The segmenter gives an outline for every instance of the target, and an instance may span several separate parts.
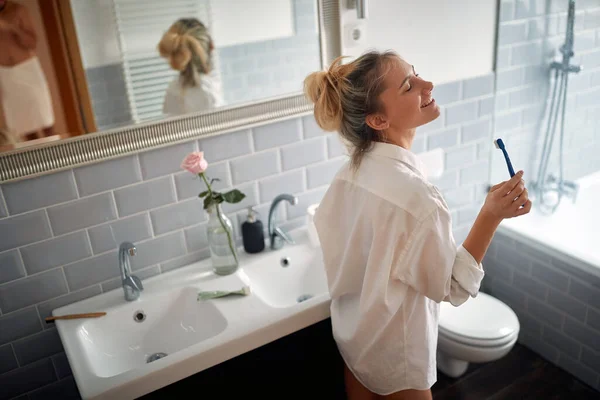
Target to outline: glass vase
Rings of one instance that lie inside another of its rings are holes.
[[[219,275],[228,275],[234,273],[238,269],[239,265],[237,250],[233,234],[233,227],[229,218],[223,213],[220,205],[212,205],[207,208],[208,219],[207,228],[207,235],[212,263],[214,272]]]

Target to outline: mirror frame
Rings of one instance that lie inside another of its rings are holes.
[[[6,151],[0,154],[0,183],[25,179],[98,162],[203,137],[214,136],[300,116],[310,113],[314,107],[301,92],[258,101],[223,107],[214,111],[198,112],[120,128],[86,134],[43,144]],[[317,4],[318,24],[321,64],[324,68],[341,54],[340,0],[315,0]]]

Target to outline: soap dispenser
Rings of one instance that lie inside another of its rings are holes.
[[[264,250],[265,246],[265,241],[263,223],[257,218],[257,212],[253,208],[249,206],[247,220],[242,225],[242,231],[243,245],[246,252],[251,254],[254,253],[258,253]]]

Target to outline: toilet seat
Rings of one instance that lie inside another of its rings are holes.
[[[454,333],[440,329],[439,332],[439,336],[448,340],[451,340],[462,345],[480,348],[493,347],[501,347],[511,342],[518,336],[518,332],[513,333],[501,338],[492,340],[484,339],[476,339],[468,337],[463,336],[459,334]]]
[[[516,340],[520,326],[516,314],[505,304],[499,300],[480,291],[476,298],[470,298],[458,308],[447,302],[441,304],[439,324],[439,335],[446,340],[451,340],[466,346],[477,347],[501,347]]]

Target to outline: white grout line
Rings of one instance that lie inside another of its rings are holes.
[[[26,276],[9,281],[8,282],[0,283],[0,287],[6,286],[11,284],[31,278],[38,276],[42,274],[50,272],[63,267],[64,266],[58,266],[38,272],[31,274],[26,275]],[[80,261],[85,260],[85,259],[83,259],[69,264],[65,264],[68,265],[73,264]],[[93,257],[88,257],[87,259]]]
[[[46,208],[44,208],[44,213],[47,221],[51,236],[51,238],[55,238],[56,237],[54,234],[54,230],[53,230],[51,222],[49,218],[48,209]]]
[[[34,306],[39,320],[41,324],[42,329],[42,333],[45,329],[44,326],[44,322],[46,322],[42,320],[41,315],[39,311],[37,304]],[[40,332],[37,332],[31,335],[29,336],[32,336],[39,333]]]
[[[62,273],[67,290],[68,291],[67,294],[72,292],[68,282],[64,268],[63,269],[61,265],[61,267]]]
[[[306,192],[308,189],[308,170],[306,167],[302,167],[302,180],[303,192]]]
[[[20,368],[21,366],[12,342],[8,344],[10,345],[17,364],[17,367]],[[12,341],[14,342],[21,339],[19,339]]]
[[[10,213],[8,209],[7,204],[4,198],[3,191],[2,193],[2,188],[0,185],[0,202],[6,212],[7,216],[4,218],[8,218],[10,215]]]
[[[57,381],[60,381],[59,376],[58,370],[54,361],[54,360],[53,356],[56,354],[53,355],[49,357],[53,366],[53,367]]]
[[[254,136],[253,132],[253,128],[249,128],[251,129],[247,129],[247,134],[249,138],[250,150],[249,156],[251,154],[253,154],[256,152],[255,147]]]
[[[75,178],[74,171],[73,169],[68,170],[70,171],[73,185],[75,189],[76,197],[77,199],[81,198],[80,192],[78,187],[77,182]]]

